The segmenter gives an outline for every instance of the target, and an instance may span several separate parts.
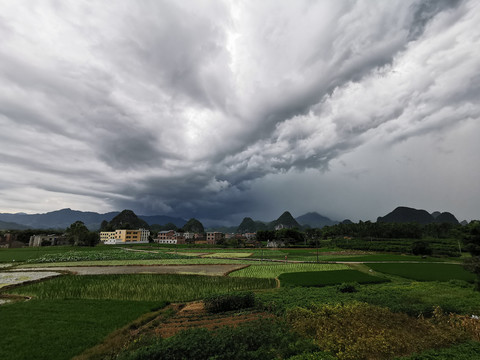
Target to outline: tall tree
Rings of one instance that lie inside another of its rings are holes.
[[[98,234],[94,232],[90,232],[82,221],[76,221],[67,228],[65,233],[68,240],[71,245],[78,246],[95,246],[99,242],[99,238]]]

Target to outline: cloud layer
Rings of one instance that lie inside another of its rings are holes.
[[[472,134],[480,134],[480,4],[476,1],[306,1],[284,2],[138,1],[126,0],[100,3],[91,1],[8,1],[0,15],[0,158],[0,210],[39,212],[65,207],[102,211],[130,208],[145,214],[160,213],[222,221],[235,220],[247,214],[269,219],[289,208],[299,214],[313,209],[336,218],[373,219],[398,205],[413,205],[431,210],[448,210],[466,218],[480,217],[478,185],[480,178],[476,157],[480,148]]]

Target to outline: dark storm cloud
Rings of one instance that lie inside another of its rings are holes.
[[[9,199],[5,209],[20,209],[28,193],[40,199],[49,210],[61,207],[96,206],[95,210],[131,208],[144,213],[167,213],[190,217],[233,219],[257,208],[273,216],[278,207],[293,207],[289,179],[303,183],[303,192],[294,191],[297,200],[319,183],[332,189],[346,177],[360,183],[366,178],[374,182],[376,161],[371,152],[364,150],[373,144],[394,164],[397,150],[413,139],[440,136],[439,143],[454,143],[449,136],[453,129],[466,128],[480,117],[478,104],[480,64],[474,50],[479,48],[479,5],[474,1],[399,1],[377,2],[344,1],[248,2],[119,1],[114,3],[66,2],[7,2],[0,16],[0,35],[4,43],[0,51],[0,110],[2,173],[20,179],[17,184],[0,179],[0,198]],[[342,160],[356,157],[355,168],[343,171]],[[315,210],[306,197],[304,208],[297,206],[298,211]],[[276,184],[270,194],[266,181]],[[15,192],[26,195],[13,201]],[[421,141],[413,151],[422,152]],[[365,194],[376,190],[366,185]],[[450,156],[460,153],[461,145]],[[37,202],[30,209],[43,207]]]
[[[463,0],[426,0],[413,4],[412,3],[413,20],[412,25],[409,31],[409,39],[415,39],[420,36],[423,32],[429,21],[430,21],[439,13],[446,10],[457,7]]]

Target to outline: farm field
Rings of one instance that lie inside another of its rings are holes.
[[[243,268],[246,265],[238,264],[223,264],[195,265],[190,264],[184,265],[130,265],[119,266],[81,266],[59,267],[40,267],[30,268],[31,272],[36,270],[40,275],[49,270],[69,272],[74,274],[83,275],[98,275],[131,274],[185,274],[221,276],[237,269]]]
[[[463,282],[456,281],[446,282],[397,282],[393,281],[387,283],[362,285],[356,286],[356,292],[350,293],[341,293],[337,286],[313,287],[282,287],[278,289],[260,292],[256,294],[257,298],[265,307],[282,314],[288,309],[297,306],[307,307],[314,303],[332,304],[358,302],[363,302],[388,308],[394,312],[402,312],[414,316],[423,315],[428,316],[432,314],[435,306],[439,306],[446,312],[462,314],[480,314],[480,292],[474,290],[473,285]]]
[[[210,258],[204,258],[188,257],[190,258],[172,259],[166,259],[158,260],[160,259],[146,260],[117,260],[85,261],[58,262],[52,263],[34,263],[24,264],[26,263],[17,264],[17,266],[26,269],[40,267],[38,266],[51,268],[58,267],[94,266],[113,266],[136,265],[203,265],[226,264],[248,264],[252,261],[244,260],[230,260]]]
[[[9,249],[0,248],[0,263],[4,263],[21,262],[38,258],[45,256],[56,255],[61,256],[61,254],[72,251],[88,254],[89,253],[96,254],[104,252],[110,252],[112,248],[104,245],[100,245],[95,247],[80,247],[66,246],[44,247],[32,247]]]
[[[354,270],[334,270],[330,271],[315,271],[305,272],[283,273],[278,277],[282,286],[287,285],[293,286],[316,287],[331,285],[336,285],[344,283],[349,283],[356,282],[360,284],[377,283],[387,282],[388,280],[361,272]]]
[[[18,284],[29,281],[33,281],[40,280],[45,278],[57,276],[61,275],[60,273],[51,271],[44,271],[40,272],[34,271],[22,271],[16,272],[11,271],[7,272],[0,272],[0,288],[12,285]]]
[[[476,279],[475,275],[465,270],[462,265],[448,264],[382,264],[368,264],[369,267],[378,272],[400,276],[402,277],[419,281],[439,281],[460,280],[472,282]]]
[[[323,359],[342,359],[342,354],[326,343],[320,346],[308,336],[291,335],[290,330],[295,324],[289,314],[296,307],[322,312],[324,306],[334,306],[331,311],[348,312],[361,317],[362,304],[368,304],[371,314],[396,314],[405,314],[413,318],[423,315],[427,322],[439,306],[445,314],[480,315],[480,292],[474,291],[470,274],[459,265],[441,263],[453,261],[448,258],[425,258],[396,254],[369,253],[334,249],[318,252],[319,261],[338,261],[347,263],[316,263],[317,249],[245,249],[179,248],[140,245],[128,247],[113,247],[81,248],[65,247],[51,248],[2,250],[0,254],[2,275],[24,268],[33,271],[76,271],[79,275],[61,275],[55,278],[2,289],[0,294],[33,297],[30,301],[14,301],[0,306],[0,331],[4,332],[11,328],[2,319],[15,322],[15,331],[26,335],[17,339],[5,338],[12,343],[7,346],[0,342],[0,359],[28,359],[29,349],[34,349],[40,359],[69,359],[78,354],[94,354],[100,344],[112,359],[140,359],[146,346],[163,354],[161,359],[174,352],[185,354],[189,351],[183,344],[204,344],[215,334],[220,337],[215,347],[228,347],[243,354],[250,353],[243,346],[254,326],[264,332],[251,342],[261,339],[271,352],[281,341],[284,350],[278,349],[277,358],[288,359],[305,351]],[[255,291],[255,308],[213,315],[196,311],[181,311],[192,308],[188,301],[199,301],[213,295],[235,294],[240,291]],[[435,328],[443,333],[445,347],[472,338],[449,329]],[[476,342],[458,348],[457,352],[472,352]],[[436,344],[435,335],[431,333],[424,344]],[[127,340],[128,352],[119,355],[119,350]],[[392,332],[392,338],[402,337],[400,328]],[[239,325],[238,330],[223,328],[230,323]],[[93,326],[96,330],[84,336],[79,335]],[[116,338],[113,331],[121,332],[124,337]],[[205,345],[205,353],[216,350]],[[266,317],[268,321],[257,322],[258,317]],[[184,275],[193,270],[201,275]],[[369,268],[374,269],[373,276],[368,273]],[[338,335],[332,342],[338,345]],[[175,274],[156,274],[170,271]],[[422,351],[431,345],[417,348]],[[45,336],[34,336],[41,331]],[[377,341],[371,337],[364,341]],[[106,304],[112,304],[108,311]]]
[[[276,263],[268,263],[263,265],[257,264],[250,265],[250,266],[230,273],[228,277],[239,277],[262,278],[275,278],[284,273],[293,272],[324,271],[331,271],[335,270],[348,269],[347,265],[337,264],[317,264],[295,263],[280,264]]]
[[[94,300],[81,299],[55,300],[49,299],[43,300],[37,299],[25,302],[19,302],[0,306],[0,332],[2,336],[0,343],[0,358],[7,360],[25,360],[34,358],[40,360],[67,360],[99,342],[108,334],[118,328],[127,324],[153,309],[166,305],[160,301],[147,302],[142,301]]]
[[[88,275],[80,276],[68,275],[52,279],[48,281],[27,285],[6,291],[11,294],[31,296],[40,299],[113,299],[120,300],[153,301],[160,299],[164,301],[188,301],[201,299],[209,295],[227,292],[271,288],[276,287],[276,282],[272,279],[235,278],[220,276],[182,275],[164,274],[129,274],[125,275]]]
[[[0,263],[9,263],[13,264],[22,263],[34,264],[41,263],[47,266],[56,266],[60,263],[67,267],[72,263],[90,265],[94,262],[99,262],[103,265],[114,265],[139,264],[143,261],[147,264],[186,264],[196,258],[197,264],[208,264],[208,261],[227,261],[220,258],[237,258],[241,261],[251,259],[284,261],[286,256],[288,261],[317,262],[317,249],[225,249],[191,248],[183,247],[178,249],[170,247],[154,246],[148,246],[144,245],[115,246],[101,245],[94,247],[76,247],[68,246],[10,249],[0,249]],[[374,253],[363,253],[356,251],[337,250],[324,248],[318,250],[318,262],[381,262],[388,261],[440,262],[451,261],[458,262],[460,258],[438,258],[432,257],[422,258],[418,256]]]

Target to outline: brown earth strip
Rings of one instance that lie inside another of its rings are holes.
[[[148,265],[108,266],[85,266],[44,268],[40,267],[36,268],[29,268],[30,271],[52,270],[57,271],[65,271],[80,275],[98,275],[121,274],[137,274],[141,273],[160,274],[195,274],[204,275],[221,276],[232,271],[239,269],[245,266],[241,264],[233,264],[229,265],[225,264],[215,264],[211,265],[202,264],[200,265]]]

